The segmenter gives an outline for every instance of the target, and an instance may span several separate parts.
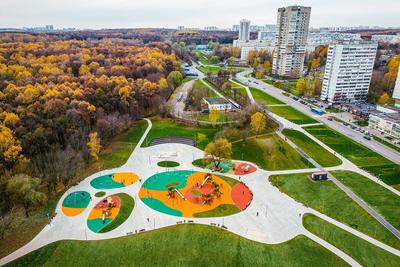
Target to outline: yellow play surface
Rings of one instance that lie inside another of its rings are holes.
[[[122,172],[118,173],[115,173],[112,178],[115,182],[121,183],[125,185],[126,186],[128,186],[138,181],[138,175],[135,174],[130,172]]]

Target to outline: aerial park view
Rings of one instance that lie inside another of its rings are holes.
[[[348,8],[360,13],[357,24],[372,23],[383,26],[337,26],[339,20],[350,25],[356,22],[338,9],[332,16],[333,5],[322,6],[317,0],[284,7],[282,3],[257,1],[243,8],[223,6],[239,24],[228,28],[222,21],[231,19],[208,6],[198,7],[186,2],[188,10],[209,11],[209,22],[219,26],[189,27],[182,24],[202,25],[201,12],[181,21],[154,11],[167,8],[166,3],[130,3],[124,1],[97,3],[88,0],[87,6],[105,16],[87,14],[90,22],[82,19],[83,6],[72,0],[73,6],[60,2],[65,11],[76,12],[76,28],[54,27],[25,27],[38,20],[38,15],[28,11],[23,20],[16,10],[34,8],[30,2],[23,8],[11,0],[0,4],[0,10],[10,10],[10,15],[0,11],[11,24],[0,24],[0,266],[371,266],[400,266],[400,28],[395,14],[372,1],[363,3],[376,12],[376,18],[364,17],[356,4],[350,2]],[[54,19],[60,26],[70,22],[46,0],[38,0],[44,17]],[[137,16],[134,29],[122,20],[132,12]],[[181,1],[171,1],[170,12],[185,4]],[[260,26],[240,17],[244,12]],[[150,9],[156,13],[148,17],[139,16]],[[47,16],[51,10],[60,17]]]

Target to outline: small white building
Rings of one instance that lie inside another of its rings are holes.
[[[211,97],[209,98],[205,98],[203,99],[209,110],[213,110],[228,111],[232,110],[232,105],[229,101],[224,98],[220,97]]]

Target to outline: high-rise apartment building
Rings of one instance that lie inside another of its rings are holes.
[[[272,72],[275,75],[296,78],[300,77],[303,73],[305,50],[309,28],[309,24],[311,11],[311,7],[295,6],[289,6],[289,7],[278,8],[278,13],[275,40],[275,47]]]
[[[239,34],[239,41],[249,41],[250,39],[250,21],[244,19],[240,21]]]
[[[397,77],[395,85],[393,92],[392,98],[395,99],[395,105],[398,107],[400,107],[400,67],[399,65]]]
[[[375,59],[377,51],[377,44],[375,43],[360,41],[339,41],[329,46],[328,51],[322,88],[321,99],[329,101],[331,103],[351,103],[364,102],[367,97]]]

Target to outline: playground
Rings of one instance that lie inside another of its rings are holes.
[[[88,205],[90,201],[91,197],[89,193],[85,191],[75,191],[77,192],[70,193],[64,200],[62,204],[62,210],[65,215],[70,216],[76,216],[80,214],[85,210]]]
[[[91,186],[96,189],[111,189],[120,188],[132,185],[138,181],[138,177],[139,176],[134,173],[128,172],[120,172],[118,173],[110,174],[97,177],[90,182]]]
[[[209,217],[217,217],[230,215],[245,210],[252,200],[252,193],[245,184],[231,178],[202,172],[186,171],[171,171],[156,174],[147,179],[143,184],[139,192],[139,196],[146,205],[153,209],[166,214],[182,217],[205,217],[204,212]]]
[[[214,162],[208,163],[210,164],[205,163],[205,159],[197,159],[199,160],[195,160],[192,164],[195,166],[212,170],[213,171],[217,171],[223,173],[227,173],[237,175],[246,175],[254,172],[258,169],[253,165],[248,163],[242,162],[221,161],[218,165],[218,167],[216,167],[216,163]]]
[[[116,218],[119,212],[121,205],[121,199],[117,196],[113,195],[102,199],[101,201],[97,203],[95,207],[91,211],[87,220],[88,228],[94,232],[98,233],[99,232]]]

